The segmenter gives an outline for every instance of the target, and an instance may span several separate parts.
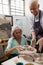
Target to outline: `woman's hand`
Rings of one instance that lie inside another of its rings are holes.
[[[4,53],[6,54],[4,55],[9,55],[15,50],[19,50],[20,48],[20,46],[15,46]]]
[[[14,49],[19,50],[20,48],[20,46],[15,46]]]

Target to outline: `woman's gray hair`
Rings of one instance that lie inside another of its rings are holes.
[[[22,28],[20,26],[15,24],[15,25],[12,26],[11,32],[11,36],[15,37],[14,36],[13,34],[16,29],[20,29],[22,32]]]

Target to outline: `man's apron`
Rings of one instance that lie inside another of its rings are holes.
[[[34,20],[34,26],[33,27],[35,31],[36,35],[36,40],[41,39],[39,38],[43,37],[43,30],[40,23],[41,15],[41,11],[39,11],[39,21],[35,22],[35,17]]]
[[[34,28],[36,34],[36,38],[37,40],[41,37],[43,37],[43,30],[40,23],[41,15],[41,11],[39,11],[39,21],[35,22],[35,17],[34,20],[34,24],[33,28]]]

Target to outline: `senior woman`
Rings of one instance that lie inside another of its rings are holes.
[[[17,56],[19,53],[17,49],[19,49],[21,44],[21,46],[25,45],[28,45],[26,38],[23,36],[22,35],[22,30],[18,25],[14,25],[12,28],[11,33],[11,37],[8,41],[8,44],[6,49],[5,52],[6,55],[9,55],[10,58],[14,56]]]

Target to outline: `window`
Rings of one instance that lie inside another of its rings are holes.
[[[0,0],[0,14],[4,14],[9,15],[9,0]]]
[[[11,0],[11,15],[24,15],[24,0]]]
[[[7,15],[24,15],[24,0],[0,0],[0,14]]]
[[[0,14],[2,14],[2,4],[0,4]]]
[[[0,4],[1,2],[1,0],[0,0]]]

